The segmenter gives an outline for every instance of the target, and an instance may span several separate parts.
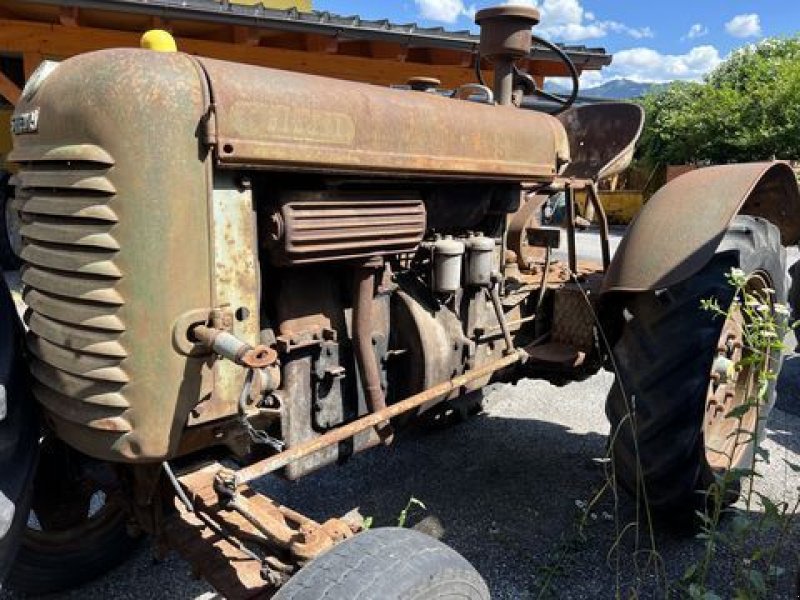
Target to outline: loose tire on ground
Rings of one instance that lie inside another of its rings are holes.
[[[619,298],[616,308],[624,313],[619,337],[613,349],[618,375],[607,398],[606,411],[611,424],[610,450],[617,482],[641,500],[642,480],[650,508],[662,516],[684,519],[703,507],[706,500],[702,493],[714,481],[713,454],[705,449],[704,422],[712,370],[724,320],[700,308],[701,299],[717,298],[721,307],[726,308],[732,303],[733,290],[725,278],[732,267],[738,267],[748,274],[759,272],[766,280],[766,285],[774,289],[776,302],[786,302],[785,252],[780,243],[780,233],[774,225],[761,218],[739,215],[729,228],[712,261],[689,279],[665,290],[632,294]],[[763,439],[766,418],[774,402],[774,382],[757,424],[759,441]],[[738,455],[733,468],[749,466],[754,448],[751,442]],[[781,357],[778,352],[773,358],[773,369],[779,370]]]
[[[302,569],[274,596],[274,600],[386,600],[406,599],[423,600],[433,599],[488,600],[490,595],[485,582],[468,561],[452,549],[435,539],[413,530],[396,528],[381,528],[364,532],[336,546]]]

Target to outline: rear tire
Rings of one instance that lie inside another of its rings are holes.
[[[431,599],[488,600],[490,596],[487,586],[479,574],[469,562],[455,551],[437,540],[413,530],[397,528],[381,528],[364,532],[339,544],[303,568],[274,596],[274,600],[398,600],[402,599],[425,600]]]
[[[712,365],[717,355],[724,320],[700,308],[701,299],[716,298],[723,309],[728,309],[733,298],[733,287],[725,280],[732,267],[741,268],[747,275],[758,272],[775,291],[775,302],[786,303],[785,251],[780,244],[780,233],[774,225],[761,218],[740,215],[732,223],[712,260],[700,271],[686,280],[664,290],[629,294],[621,298],[617,309],[625,315],[613,351],[618,373],[607,399],[606,411],[611,424],[610,449],[617,483],[641,500],[643,488],[650,507],[662,516],[684,519],[705,506],[704,492],[714,480],[714,473],[726,470],[718,464],[712,467],[714,452],[707,450],[704,422],[708,428],[706,408]],[[751,440],[735,453],[734,468],[749,467],[755,449]],[[763,440],[765,420],[774,402],[774,381],[768,392],[768,403],[760,410],[760,419],[753,426],[758,428],[758,439]],[[775,373],[780,369],[780,353],[775,353],[773,366]]]

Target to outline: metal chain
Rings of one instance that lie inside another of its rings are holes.
[[[240,422],[247,432],[252,442],[256,444],[269,446],[279,452],[283,450],[285,446],[284,442],[272,436],[265,431],[257,429],[251,424],[247,416],[246,411],[247,400],[250,396],[252,388],[252,382],[255,374],[253,369],[248,369],[240,396],[239,401],[239,408]]]

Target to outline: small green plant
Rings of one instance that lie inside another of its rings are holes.
[[[409,499],[405,507],[401,511],[398,516],[397,521],[397,527],[405,527],[409,512],[412,508],[417,507],[423,510],[427,510],[426,506],[423,502],[412,496]]]
[[[396,520],[396,526],[401,528],[405,527],[407,522],[410,511],[415,507],[423,510],[427,510],[426,505],[421,501],[415,497],[411,496],[403,509],[399,513]],[[363,518],[362,525],[362,529],[366,531],[372,528],[374,524],[374,516],[367,516]]]
[[[760,426],[763,412],[768,403],[779,362],[774,359],[784,348],[782,340],[790,328],[788,307],[775,302],[774,290],[766,287],[755,288],[751,286],[753,278],[740,269],[733,268],[726,278],[735,291],[730,307],[723,309],[715,297],[701,301],[702,308],[725,320],[737,319],[741,325],[743,357],[734,364],[725,365],[719,376],[735,378],[746,372],[753,386],[746,388],[742,402],[728,411],[723,417],[733,421],[721,458],[726,468],[716,471],[714,481],[705,494],[705,509],[697,512],[701,530],[697,536],[704,544],[702,557],[687,569],[681,582],[683,591],[692,600],[715,600],[722,596],[708,587],[709,576],[717,557],[723,549],[735,560],[734,599],[741,600],[767,598],[784,572],[773,563],[780,554],[798,507],[798,500],[777,503],[756,489],[759,464],[769,461],[769,455],[760,445]],[[729,505],[730,500],[742,490],[745,513]],[[736,464],[744,446],[752,447],[753,451],[745,464]],[[728,527],[720,527],[724,516],[731,516]],[[772,541],[766,542],[768,532]]]

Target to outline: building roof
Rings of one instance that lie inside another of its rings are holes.
[[[442,49],[471,54],[476,53],[479,37],[467,30],[449,31],[441,27],[423,27],[415,23],[398,24],[385,19],[376,20],[364,19],[356,15],[344,16],[322,11],[301,12],[294,8],[284,10],[268,8],[260,4],[246,5],[232,3],[226,0],[74,0],[27,0],[18,4],[45,4],[115,12],[144,14],[161,18],[212,22],[270,30],[327,36],[341,40],[388,42],[412,48]],[[603,48],[558,44],[581,70],[601,68],[611,63],[612,57]],[[529,59],[539,61],[558,61],[555,53],[543,46],[534,46]]]

